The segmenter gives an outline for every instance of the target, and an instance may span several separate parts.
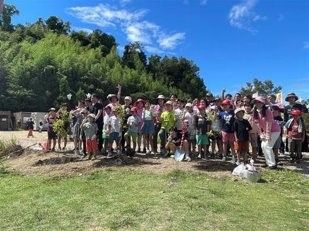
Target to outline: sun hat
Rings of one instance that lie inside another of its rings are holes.
[[[284,107],[283,109],[282,105],[276,104],[274,104],[270,107],[272,107],[272,109],[277,111],[284,112]]]
[[[173,102],[169,100],[170,101],[168,101],[164,104],[169,105],[173,105]]]
[[[235,109],[234,113],[235,113],[236,116],[237,114],[237,113],[241,112],[245,113],[244,107],[243,109],[242,107],[240,108]]]
[[[288,101],[289,98],[294,97],[296,101],[299,99],[297,95],[294,93],[289,93],[285,99],[285,101]]]
[[[114,94],[109,94],[107,97],[107,99],[112,99],[110,98],[116,97],[118,99],[116,95]]]
[[[90,118],[96,119],[94,118],[97,116],[94,116],[96,115],[92,113],[87,116]]]
[[[52,108],[49,109],[49,111],[56,111],[56,109],[52,107]]]
[[[261,96],[257,96],[257,97],[253,99],[253,103],[258,102],[265,104],[266,104],[266,99],[265,98]]]
[[[184,106],[187,107],[191,107],[189,108],[193,107],[192,103],[188,103]]]
[[[164,100],[166,98],[162,95],[160,95],[156,98],[159,99],[163,99]]]

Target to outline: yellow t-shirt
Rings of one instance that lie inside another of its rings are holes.
[[[174,112],[172,112],[164,111],[161,115],[161,123],[162,123],[161,127],[164,128],[169,131],[170,130],[173,128],[174,128],[176,120]]]

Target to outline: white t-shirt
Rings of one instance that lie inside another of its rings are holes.
[[[110,126],[111,129],[110,132],[115,132],[120,133],[121,124],[120,120],[117,116],[113,115],[109,118],[109,122],[108,122]]]
[[[182,130],[182,124],[183,110],[182,110],[179,108],[178,108],[174,110],[176,119],[176,126],[178,130]]]

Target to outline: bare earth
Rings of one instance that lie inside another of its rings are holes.
[[[195,160],[191,162],[178,162],[171,158],[165,158],[155,159],[150,155],[148,156],[140,154],[136,155],[133,159],[126,159],[124,164],[116,160],[112,160],[104,158],[101,156],[96,160],[92,161],[80,158],[80,157],[73,154],[73,145],[70,141],[67,146],[67,151],[59,151],[48,153],[43,153],[38,143],[42,143],[46,142],[47,132],[42,133],[34,132],[35,138],[27,138],[27,131],[14,131],[6,132],[0,131],[0,139],[7,141],[13,139],[17,140],[21,145],[22,147],[26,148],[24,153],[20,156],[8,158],[4,162],[9,169],[29,175],[43,175],[56,176],[75,175],[86,174],[100,170],[115,170],[118,168],[125,168],[129,170],[140,170],[157,173],[163,173],[170,172],[174,170],[192,171],[199,172],[207,172],[209,175],[217,177],[230,177],[232,171],[235,166],[228,162],[223,162],[218,159],[206,160],[208,161]],[[309,154],[306,153],[301,164],[297,165],[289,163],[287,156],[281,156],[280,159],[283,165],[279,168],[284,168],[301,173],[308,177],[309,175]],[[263,164],[263,158],[261,158],[259,164]]]

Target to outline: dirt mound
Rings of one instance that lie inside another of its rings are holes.
[[[68,163],[81,161],[81,159],[77,157],[74,157],[63,156],[59,157],[54,157],[47,159],[39,160],[32,166],[36,166],[51,165],[57,165],[64,164]]]

